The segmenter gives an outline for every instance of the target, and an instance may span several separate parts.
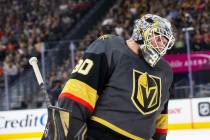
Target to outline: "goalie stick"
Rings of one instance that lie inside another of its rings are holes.
[[[47,89],[42,77],[37,63],[38,61],[36,57],[31,57],[29,60],[29,64],[32,66],[37,80],[40,87],[41,93],[43,93],[45,97],[45,101],[47,105],[47,107],[52,106],[49,96],[47,92]]]
[[[40,87],[41,93],[43,93],[45,97],[45,101],[47,105],[48,111],[48,122],[45,129],[45,133],[43,137],[42,136],[42,140],[50,140],[54,139],[59,140],[69,139],[76,140],[84,140],[86,136],[87,127],[86,124],[78,120],[71,116],[71,111],[55,106],[52,105],[50,99],[50,98],[47,92],[47,88],[45,83],[44,82],[38,66],[38,61],[36,57],[31,57],[29,60],[30,65],[32,66],[37,80]],[[78,125],[81,126],[74,136],[70,136],[69,138],[68,130],[71,124],[70,121],[74,119],[76,121],[78,121]],[[65,115],[64,119],[60,117],[63,116]],[[51,133],[48,132],[49,128],[51,132]]]

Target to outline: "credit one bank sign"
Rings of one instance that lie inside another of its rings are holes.
[[[10,132],[8,133],[26,132],[43,131],[45,127],[45,125],[47,121],[47,110],[43,109],[32,109],[34,110],[29,110],[11,111],[1,111],[0,116],[0,132],[1,134]]]

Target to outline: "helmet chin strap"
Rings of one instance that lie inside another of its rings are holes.
[[[152,67],[154,67],[156,64],[160,59],[161,58],[157,55],[159,54],[153,54],[147,55],[150,53],[143,51],[142,52],[142,53],[146,62]]]
[[[154,67],[159,60],[160,60],[160,56],[153,50],[149,50],[145,51],[144,48],[145,50],[144,45],[145,44],[139,44],[140,49],[144,59],[151,67]]]

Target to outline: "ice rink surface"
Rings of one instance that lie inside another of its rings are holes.
[[[190,130],[169,130],[167,140],[210,140],[210,129],[192,129]]]
[[[167,140],[210,140],[210,129],[196,129],[192,130],[170,130],[168,134]],[[26,139],[29,140],[41,140],[39,139]]]

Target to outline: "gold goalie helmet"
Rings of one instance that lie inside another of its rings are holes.
[[[174,44],[175,40],[170,22],[166,19],[156,15],[148,14],[146,15],[145,15],[140,19],[136,20],[135,23],[133,31],[132,36],[131,38],[140,44],[140,48],[142,52],[144,58],[147,63],[152,67],[156,66],[155,65],[160,59],[163,55],[165,55],[167,50],[171,49]]]

